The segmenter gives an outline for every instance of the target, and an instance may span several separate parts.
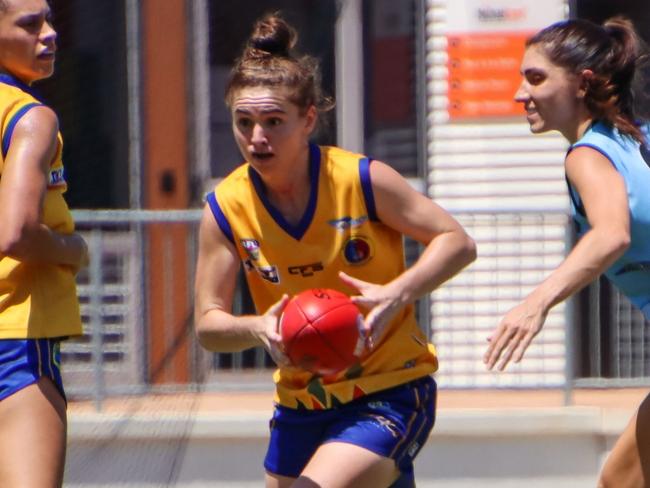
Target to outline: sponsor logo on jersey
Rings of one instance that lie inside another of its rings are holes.
[[[261,266],[256,268],[261,278],[275,284],[280,282],[278,270],[276,266]]]
[[[313,276],[316,272],[321,271],[324,269],[322,262],[309,263],[311,264],[291,266],[287,269],[290,275],[300,275],[303,277],[308,277]]]
[[[53,187],[65,185],[66,183],[64,176],[64,168],[57,168],[50,171],[49,177],[49,181],[48,186]]]
[[[347,229],[359,227],[368,220],[368,216],[362,216],[357,218],[353,218],[348,216],[341,218],[328,221],[329,225],[335,227],[340,233]]]
[[[370,242],[365,236],[352,236],[344,243],[342,251],[345,261],[352,265],[358,265],[366,263],[372,256],[372,247]]]
[[[248,255],[251,259],[256,261],[259,260],[260,254],[260,247],[259,242],[255,239],[241,239],[240,242],[242,246],[246,251]]]
[[[243,261],[244,267],[246,272],[251,272],[255,270],[254,264],[252,263],[251,259],[247,259]]]

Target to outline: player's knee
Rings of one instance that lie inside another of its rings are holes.
[[[622,472],[615,473],[615,472],[605,470],[602,472],[598,481],[597,488],[642,488],[647,486],[632,473]]]
[[[603,477],[600,477],[597,484],[597,488],[607,488],[611,486]]]
[[[601,470],[597,485],[598,488],[613,488],[617,486],[620,487],[621,477],[618,469],[616,469],[612,463],[612,459],[611,456],[604,465]]]

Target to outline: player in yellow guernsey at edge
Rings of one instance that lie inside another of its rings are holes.
[[[279,366],[274,376],[276,391],[269,446],[265,460],[266,487],[414,487],[413,459],[424,443],[434,425],[436,390],[431,374],[437,370],[436,352],[414,320],[414,301],[439,286],[476,258],[475,243],[449,214],[415,190],[389,165],[334,147],[321,147],[308,143],[320,112],[333,105],[320,92],[318,66],[312,58],[295,55],[296,31],[275,13],[258,21],[243,53],[232,69],[225,100],[232,113],[234,137],[246,162],[224,179],[208,197],[201,222],[196,279],[195,321],[199,340],[206,349],[225,353],[263,345]],[[333,288],[350,295],[365,313],[366,349],[358,364],[332,377],[318,377],[289,365],[282,348],[277,322],[289,297],[307,288]],[[242,264],[258,315],[236,316],[231,312],[237,274]],[[405,270],[402,239],[405,234],[426,246],[415,265]]]
[[[56,46],[56,34],[50,22],[50,8],[45,0],[0,0],[0,124],[1,135],[0,184],[0,488],[48,488],[62,486],[66,444],[66,404],[59,367],[59,343],[62,338],[82,333],[74,274],[88,261],[86,244],[79,234],[74,233],[74,224],[62,195],[66,189],[61,158],[62,143],[56,115],[33,94],[30,83],[50,76],[53,71]]]

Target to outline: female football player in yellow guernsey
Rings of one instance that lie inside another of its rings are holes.
[[[53,488],[62,486],[66,441],[66,405],[59,368],[59,342],[61,338],[82,333],[75,283],[75,272],[88,261],[86,244],[74,230],[73,221],[62,195],[66,188],[61,160],[62,144],[56,115],[32,94],[30,83],[52,75],[56,45],[56,34],[50,22],[50,8],[45,0],[0,0],[0,124],[1,135],[0,188],[0,488]]]
[[[258,21],[244,51],[232,71],[225,98],[232,114],[234,136],[246,163],[234,171],[211,192],[202,217],[196,280],[196,329],[202,345],[212,351],[238,351],[262,344],[280,367],[275,373],[276,401],[265,463],[267,487],[362,487],[414,486],[413,459],[426,440],[434,424],[435,384],[430,376],[437,368],[436,352],[415,322],[413,302],[446,281],[475,258],[475,244],[454,219],[429,199],[413,190],[405,180],[388,165],[335,147],[321,147],[308,143],[320,111],[327,104],[319,89],[317,64],[310,58],[293,55],[296,32],[276,14]],[[283,354],[277,321],[290,295],[314,287],[334,288],[349,294],[366,313],[367,350],[360,363],[335,376],[323,378],[289,366]],[[234,316],[231,309],[240,262],[244,267],[258,315]],[[420,259],[409,269],[404,269],[403,234],[426,245]]]

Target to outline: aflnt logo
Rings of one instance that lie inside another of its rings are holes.
[[[260,254],[260,245],[258,240],[250,238],[252,239],[241,239],[240,242],[242,246],[246,251],[251,260],[259,260]]]
[[[322,271],[324,268],[321,262],[319,262],[303,265],[292,266],[288,268],[289,274],[294,275],[300,274],[301,276],[306,277],[313,276],[315,272]]]

